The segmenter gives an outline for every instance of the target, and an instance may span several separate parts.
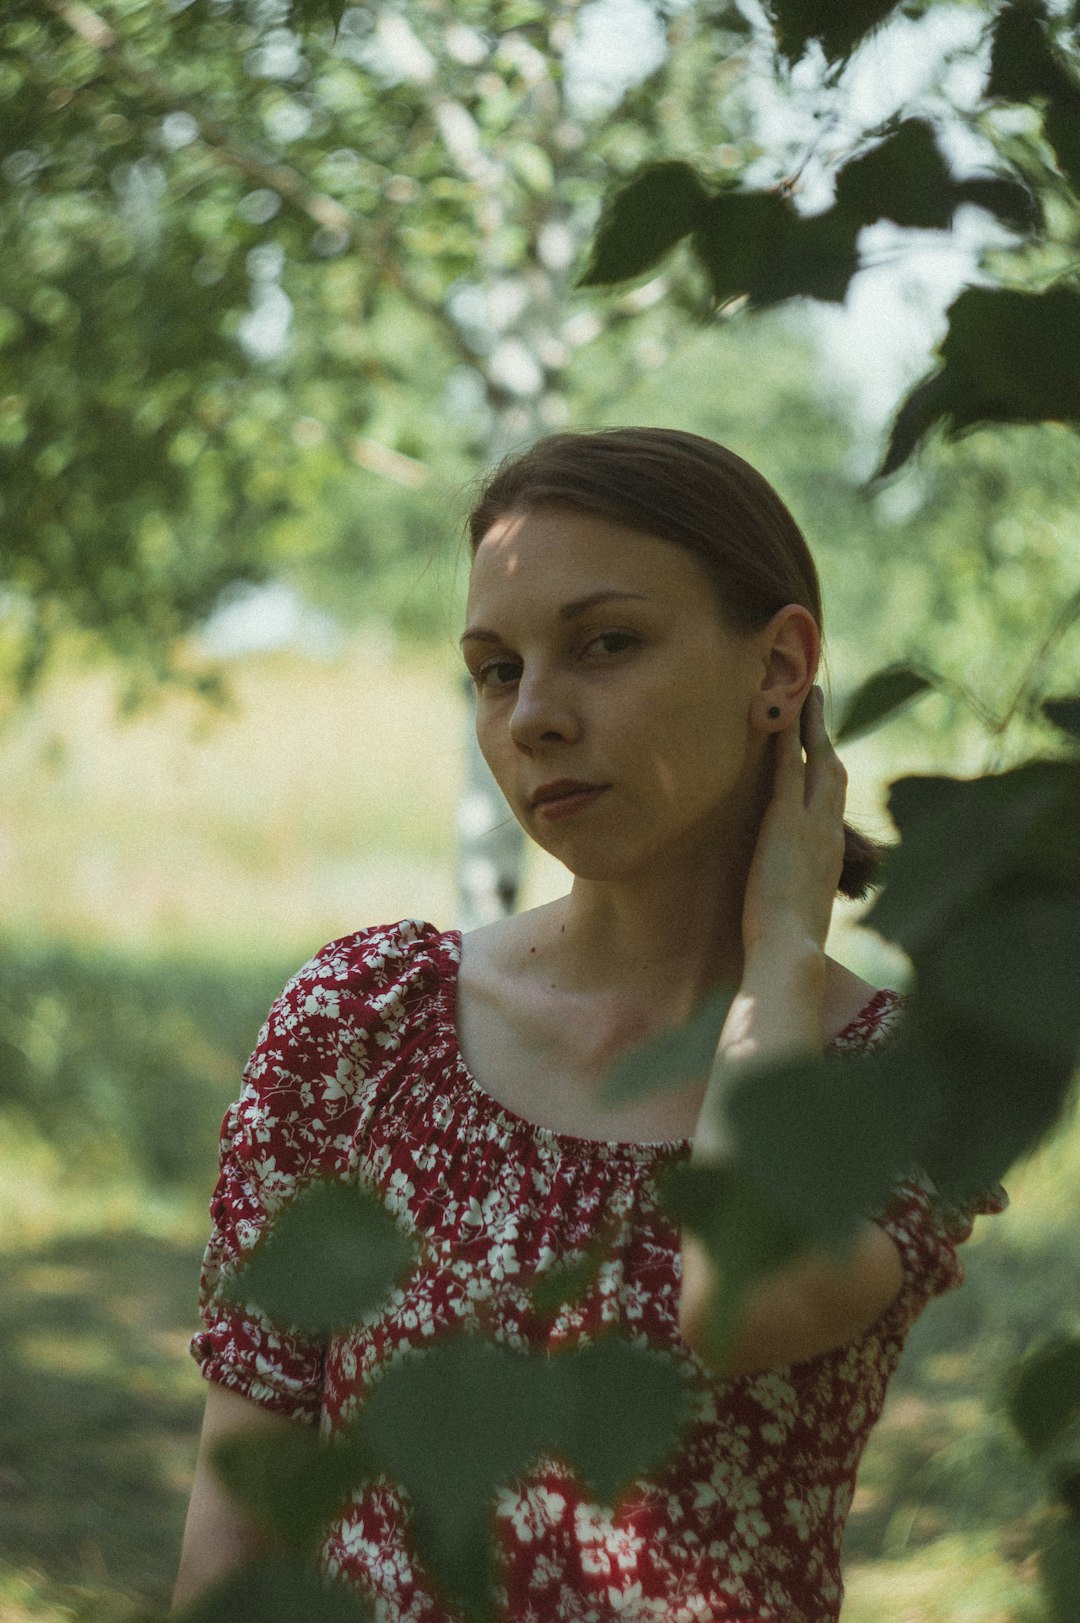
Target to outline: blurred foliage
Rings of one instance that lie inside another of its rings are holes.
[[[1031,1349],[1011,1377],[1008,1401],[1010,1418],[1037,1461],[1054,1498],[1061,1502],[1066,1515],[1052,1527],[1041,1551],[1041,1569],[1053,1623],[1068,1623],[1075,1617],[1080,1591],[1080,1337],[1055,1337]]]
[[[499,439],[565,417],[560,378],[571,356],[603,323],[589,319],[590,300],[567,300],[571,270],[593,221],[602,181],[693,132],[696,151],[729,133],[710,86],[716,35],[683,19],[678,48],[649,94],[579,118],[565,100],[560,54],[573,33],[574,5],[423,4],[393,19],[359,8],[294,7],[265,2],[162,7],[122,0],[95,9],[69,0],[15,0],[0,22],[0,164],[8,183],[0,213],[7,248],[0,274],[0,415],[6,680],[28,693],[65,626],[90,629],[127,662],[134,704],[152,682],[178,679],[214,694],[221,674],[190,662],[177,640],[205,617],[227,582],[310,575],[363,616],[445,530],[447,508]],[[604,317],[610,327],[634,315],[616,304]]]
[[[841,303],[860,264],[859,232],[881,219],[923,230],[948,230],[961,203],[986,210],[1018,237],[1013,250],[995,261],[995,277],[1014,285],[966,289],[952,305],[939,368],[903,402],[875,478],[883,479],[902,466],[933,427],[941,423],[948,437],[988,422],[1080,422],[1080,292],[1075,279],[1075,252],[1080,233],[1080,44],[1072,27],[1038,0],[1013,0],[986,8],[991,57],[981,99],[974,108],[947,107],[949,118],[983,137],[979,145],[993,155],[989,172],[954,175],[931,119],[897,116],[865,136],[875,144],[828,165],[834,198],[828,209],[808,214],[797,209],[797,183],[754,190],[728,183],[714,190],[687,164],[646,165],[607,202],[581,286],[608,285],[653,272],[683,237],[706,275],[716,307],[738,300],[754,309],[799,296]],[[781,57],[791,65],[815,39],[831,62],[842,63],[867,33],[901,7],[881,0],[845,9],[843,20],[816,0],[776,0],[773,11]],[[1039,109],[1042,135],[1022,138],[995,116],[1003,105],[1017,103]],[[1045,274],[1047,246],[1063,261],[1054,284],[1035,293],[1029,283]]]
[[[147,959],[136,965],[121,955],[62,945],[33,944],[21,939],[6,941],[0,949],[0,1111],[11,1126],[21,1120],[47,1139],[67,1164],[106,1174],[126,1169],[154,1185],[206,1185],[216,1163],[218,1126],[272,999],[294,966],[233,968],[223,977],[211,964]]]

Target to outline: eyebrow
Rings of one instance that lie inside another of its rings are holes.
[[[617,599],[648,600],[644,594],[614,589],[603,589],[563,605],[558,612],[558,616],[561,621],[568,622],[598,604]],[[498,643],[503,640],[495,631],[482,627],[470,627],[462,635],[458,642],[475,641]]]

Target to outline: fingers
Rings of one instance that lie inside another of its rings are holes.
[[[804,705],[799,725],[790,722],[775,734],[776,748],[774,794],[782,800],[799,805],[803,804],[805,798],[806,766],[803,757],[803,743],[799,735],[807,725],[807,706]]]
[[[835,751],[825,725],[823,690],[816,683],[811,689],[805,706],[806,790],[807,803],[820,797],[841,814],[845,803],[848,778],[846,771]]]

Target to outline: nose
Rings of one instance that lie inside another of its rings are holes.
[[[528,752],[544,744],[574,742],[580,733],[580,722],[567,683],[555,673],[523,670],[519,678],[515,700],[509,722],[510,736],[518,748]]]

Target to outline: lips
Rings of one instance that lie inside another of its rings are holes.
[[[563,779],[542,785],[535,792],[530,803],[534,807],[573,796],[598,791],[609,786],[602,784],[589,783],[576,780]]]

